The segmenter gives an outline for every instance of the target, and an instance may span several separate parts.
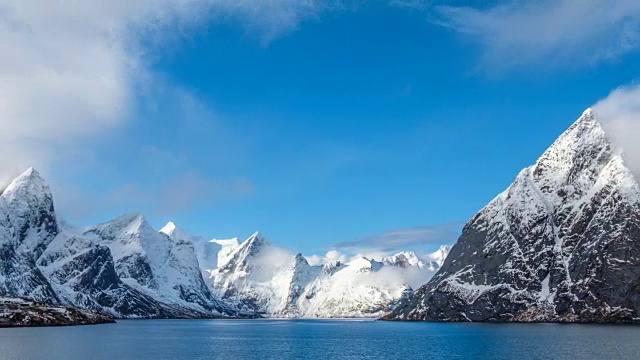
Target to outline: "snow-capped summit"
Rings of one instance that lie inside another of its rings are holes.
[[[10,183],[4,190],[2,194],[6,201],[10,203],[14,201],[18,198],[27,202],[27,198],[39,198],[46,197],[51,198],[51,193],[49,187],[39,173],[32,167],[30,167]]]
[[[34,252],[36,258],[43,252],[45,247],[52,241],[59,231],[51,192],[49,187],[37,171],[33,168],[29,168],[9,184],[0,196],[3,200],[4,205],[0,204],[4,209],[9,222],[15,231],[14,240],[21,244],[18,251],[26,253]]]
[[[210,286],[208,281],[212,270],[217,268],[221,258],[220,254],[228,252],[223,245],[219,244],[213,240],[208,240],[201,236],[193,235],[177,225],[173,222],[168,222],[159,232],[166,235],[177,243],[189,243],[194,247],[202,276],[208,286]]]
[[[53,206],[53,199],[48,186],[34,169],[30,168],[10,183],[0,196],[0,295],[9,295],[17,297],[21,297],[58,304],[59,299],[48,281],[37,266],[35,262],[57,235],[59,231]]]
[[[415,252],[409,251],[404,251],[406,252],[401,252],[394,255],[382,258],[382,263],[389,265],[399,266],[404,268],[409,267],[414,267],[421,268],[425,267],[425,263],[420,260]]]
[[[229,254],[226,257],[226,262],[218,264],[218,268],[221,272],[232,270],[244,270],[248,265],[248,259],[253,256],[258,254],[262,249],[268,245],[268,244],[263,236],[257,231],[238,246]]]
[[[430,261],[429,265],[434,271],[439,269],[443,264],[450,251],[452,247],[451,245],[441,245],[438,250],[432,253],[427,255],[427,257]]]
[[[164,227],[158,231],[167,235],[170,236],[174,235],[182,237],[184,236],[184,231],[180,228],[173,222],[169,221]]]
[[[218,266],[218,264],[223,264],[227,262],[229,257],[234,251],[234,250],[240,246],[240,242],[239,242],[238,238],[234,238],[230,239],[214,239],[209,241],[210,243],[218,245],[220,249],[217,253],[216,259],[217,259],[216,265],[214,268]]]
[[[589,109],[551,145],[533,165],[521,171],[511,186],[495,198],[467,223],[459,240],[453,247],[439,272],[424,286],[419,289],[413,299],[389,314],[388,319],[451,321],[544,321],[619,322],[636,321],[640,316],[640,270],[636,265],[640,260],[640,185],[625,164],[621,151],[613,148],[594,112]]]
[[[356,258],[346,264],[336,261],[312,267],[302,254],[293,254],[283,249],[273,246],[258,234],[254,234],[234,249],[224,262],[219,262],[220,266],[211,272],[214,292],[217,296],[231,304],[235,304],[238,310],[255,312],[266,316],[283,317],[325,318],[338,317],[376,317],[393,308],[411,293],[411,287],[407,283],[416,276],[425,279],[434,273],[429,270],[413,267],[409,269],[363,257]]]
[[[413,268],[427,269],[435,273],[442,265],[451,248],[451,245],[442,245],[437,251],[420,257],[415,252],[409,251],[405,251],[389,256],[382,258],[382,262],[387,265],[391,265],[406,268],[415,267]]]
[[[360,273],[364,273],[368,272],[377,271],[383,266],[383,263],[364,257],[360,257],[353,260],[347,264],[348,266],[345,271]]]

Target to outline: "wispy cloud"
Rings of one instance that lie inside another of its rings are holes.
[[[359,240],[343,242],[335,245],[336,249],[348,249],[360,252],[369,252],[376,251],[382,253],[387,253],[395,251],[410,250],[429,245],[445,245],[455,243],[460,234],[464,223],[452,223],[439,225],[399,229],[385,232],[377,235],[369,236]]]
[[[389,5],[398,7],[411,9],[418,10],[424,10],[428,9],[432,6],[433,0],[390,0]]]
[[[211,179],[192,169],[194,164],[184,164],[186,156],[155,145],[142,145],[141,155],[132,152],[131,161],[146,161],[142,168],[153,171],[156,162],[161,173],[151,185],[128,179],[98,192],[72,180],[77,173],[107,172],[114,167],[99,156],[100,146],[115,141],[118,147],[126,146],[126,131],[141,119],[158,118],[169,112],[182,121],[181,131],[206,130],[208,138],[234,139],[206,105],[189,90],[170,82],[152,70],[156,52],[164,51],[199,27],[210,22],[232,22],[265,45],[277,37],[294,30],[304,21],[329,8],[325,0],[87,0],[81,1],[9,0],[0,3],[0,42],[2,49],[0,60],[0,141],[4,149],[0,154],[0,187],[30,166],[38,167],[52,183],[57,207],[65,217],[82,222],[96,216],[144,209],[153,214],[179,213],[188,209],[214,203],[222,198],[250,196],[254,190],[252,182],[241,177]],[[227,148],[223,155],[231,157]]]
[[[597,116],[614,145],[623,149],[626,164],[638,177],[640,173],[640,137],[640,84],[619,87],[611,92],[607,97],[597,102],[593,107]]]
[[[141,90],[154,88],[158,78],[151,69],[153,48],[169,39],[179,39],[195,27],[210,21],[234,21],[265,43],[289,31],[295,30],[302,21],[312,18],[330,3],[322,0],[118,0],[109,1],[93,0],[78,1],[10,0],[0,3],[0,42],[2,49],[0,60],[0,117],[2,124],[0,140],[5,150],[0,155],[0,178],[7,178],[30,166],[45,168],[55,162],[73,165],[75,156],[84,156],[93,140],[103,139],[114,130],[121,129],[137,116],[140,97],[155,96],[153,92],[141,94]]]
[[[494,71],[509,69],[518,66],[552,67],[561,66],[591,65],[604,61],[611,61],[638,49],[640,45],[640,2],[633,0],[610,1],[606,0],[567,0],[517,1],[513,0],[491,7],[482,9],[467,7],[439,6],[435,8],[435,22],[450,29],[479,44],[483,52],[483,62]]]
[[[256,189],[250,180],[243,178],[217,179],[210,179],[197,172],[189,171],[167,178],[157,183],[146,185],[131,182],[123,184],[108,191],[99,193],[89,192],[72,184],[64,185],[58,184],[53,188],[57,208],[64,219],[73,221],[84,220],[100,215],[109,214],[113,216],[126,212],[137,212],[143,209],[151,215],[162,216],[170,215],[175,216],[195,208],[213,206],[221,200],[231,198],[243,198],[252,196]]]
[[[219,17],[227,18],[234,21],[240,21],[248,32],[260,34],[262,43],[267,44],[274,39],[284,34],[297,29],[302,21],[315,18],[322,12],[340,7],[340,1],[308,0],[246,0],[242,1],[234,0],[211,0],[214,6],[212,8],[214,14]]]

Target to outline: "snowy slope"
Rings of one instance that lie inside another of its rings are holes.
[[[407,302],[385,318],[401,320],[472,321],[585,321],[606,322],[635,321],[640,307],[640,240],[640,186],[625,165],[621,151],[613,149],[593,111],[587,110],[540,158],[535,164],[521,171],[511,186],[497,197],[468,222],[439,272]]]
[[[94,236],[99,244],[110,249],[118,277],[128,286],[155,299],[160,302],[179,309],[187,309],[206,314],[224,314],[228,311],[225,306],[212,296],[202,277],[198,260],[193,244],[189,240],[173,238],[153,229],[140,213],[122,216],[106,223],[101,224],[86,230],[83,235]]]
[[[433,273],[414,253],[405,252],[385,259],[381,262],[365,258],[358,258],[346,264],[335,262],[312,267],[301,254],[292,254],[268,243],[259,233],[255,233],[232,251],[225,262],[220,262],[218,268],[211,272],[214,292],[216,296],[244,311],[252,311],[266,316],[279,317],[328,318],[376,317],[391,310],[402,300],[409,296],[412,291],[410,284],[421,284],[428,280]]]
[[[168,222],[159,232],[165,234],[175,241],[180,242],[188,242],[192,244],[194,248],[202,274],[203,279],[207,279],[211,276],[211,272],[218,267],[218,263],[226,261],[226,257],[236,248],[240,245],[237,238],[226,240],[207,240],[201,236],[192,235],[176,225],[174,222]]]

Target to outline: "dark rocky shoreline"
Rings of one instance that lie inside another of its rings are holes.
[[[69,307],[57,306],[25,299],[19,298],[0,297],[0,328],[28,327],[63,326],[84,325],[91,325],[115,323],[115,319],[110,315]]]

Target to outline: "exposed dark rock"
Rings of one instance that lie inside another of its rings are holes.
[[[56,306],[49,304],[18,298],[0,297],[0,328],[5,327],[51,326],[89,325],[115,323],[114,318],[106,314],[68,307]]]

